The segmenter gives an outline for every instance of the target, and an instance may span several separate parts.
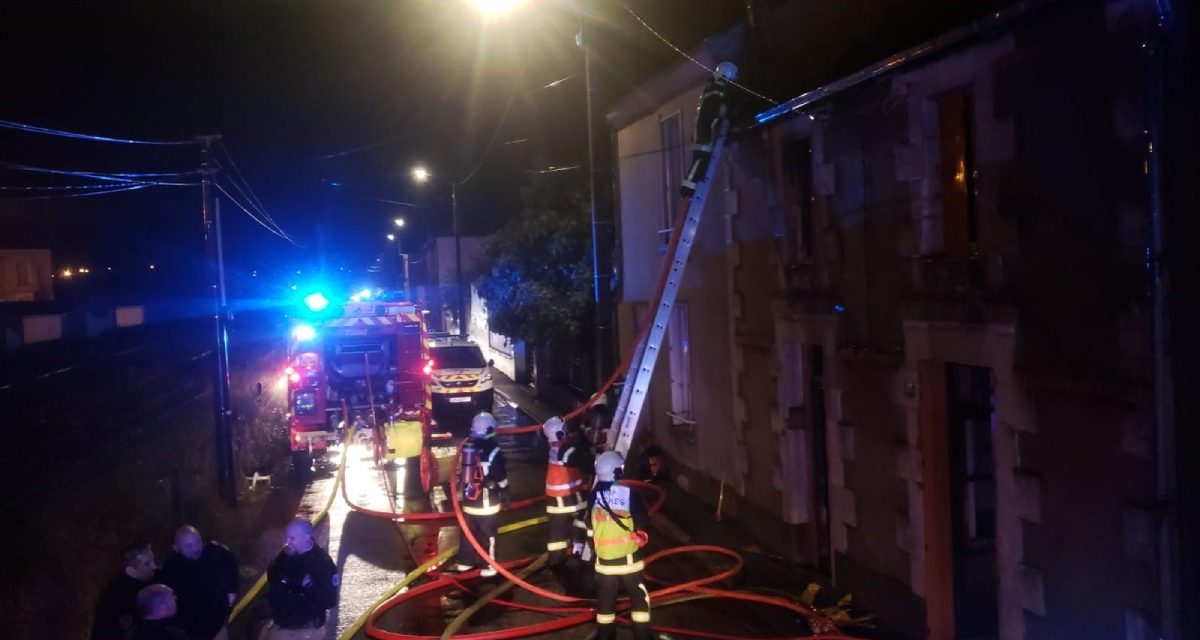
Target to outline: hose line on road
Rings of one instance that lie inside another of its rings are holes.
[[[466,608],[453,619],[440,636],[440,640],[449,640],[466,624],[473,615],[489,603],[516,586],[515,582],[505,582],[490,590]],[[528,578],[545,567],[549,559],[548,553],[544,553],[531,564],[516,574],[523,579]]]
[[[351,431],[347,430],[347,435],[343,443],[342,452],[334,482],[324,506],[320,511],[310,519],[315,528],[327,515],[338,493],[339,485],[344,485],[344,477]],[[248,591],[240,598],[231,611],[227,619],[227,624],[235,621],[245,609],[249,606],[265,587],[267,583],[267,572],[263,571]]]

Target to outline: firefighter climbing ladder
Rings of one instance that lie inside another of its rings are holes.
[[[616,409],[609,435],[608,449],[616,451],[625,457],[631,445],[646,398],[657,360],[698,228],[723,149],[728,131],[728,122],[724,122],[714,142],[712,156],[702,180],[697,186],[690,200],[685,219],[670,259],[670,269],[650,328],[644,340],[637,347],[626,375],[626,382]]]

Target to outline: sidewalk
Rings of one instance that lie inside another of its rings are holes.
[[[741,554],[744,560],[744,569],[733,586],[771,592],[797,600],[812,582],[823,586],[817,601],[818,606],[831,606],[846,593],[828,587],[828,578],[776,556],[764,552],[752,541],[756,538],[732,520],[717,521],[712,507],[671,483],[663,483],[667,498],[662,511],[654,516],[654,535],[671,546],[688,545],[713,545],[729,548]],[[530,386],[517,384],[502,373],[493,372],[493,382],[497,392],[518,410],[540,423],[552,416],[564,414],[573,407],[553,406],[536,398],[536,391]],[[883,628],[872,629],[852,627],[845,630],[855,637],[894,640],[903,640],[904,636]],[[714,572],[719,571],[723,560],[700,554],[699,559]],[[864,613],[858,605],[853,607],[855,614]]]

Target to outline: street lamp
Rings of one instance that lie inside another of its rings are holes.
[[[405,225],[405,220],[402,218],[396,218],[392,220],[394,224],[397,228],[403,228]]]
[[[457,182],[447,180],[450,187],[452,222],[452,231],[455,243],[456,287],[455,293],[459,335],[466,336],[466,322],[463,292],[463,281],[461,251],[461,242],[457,204]],[[410,170],[410,175],[417,184],[424,184],[432,181],[433,175],[426,167],[419,165]]]
[[[390,233],[385,235],[388,241],[394,241],[397,237],[393,234]]]

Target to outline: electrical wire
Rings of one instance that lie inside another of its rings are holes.
[[[77,170],[70,170],[41,167],[9,162],[0,162],[0,166],[11,169],[36,173],[43,173],[55,175],[61,175],[113,182],[130,183],[153,182],[155,178],[172,178],[193,176],[199,173],[194,170],[182,172],[156,172],[134,173],[93,172]]]
[[[229,193],[220,183],[214,182],[214,186],[245,213],[249,217],[265,229],[274,235],[290,243],[299,248],[303,248],[293,240],[285,234],[284,235],[261,220],[244,205]]]
[[[83,190],[110,189],[114,186],[110,184],[94,184],[92,185],[53,185],[31,186],[0,186],[0,191],[19,191],[23,192],[32,191],[64,191]]]
[[[256,205],[256,210],[269,222],[277,228],[280,232],[290,236],[270,215],[246,179],[224,143],[223,139],[218,139],[218,145],[229,161],[233,176],[246,188],[243,194],[248,193],[247,199]]]
[[[472,171],[465,177],[454,184],[458,185],[462,185],[470,181],[479,171],[495,145],[502,127],[508,116],[514,103],[517,92],[513,92],[509,97],[505,109],[497,123],[490,140],[487,146]]]
[[[14,196],[3,198],[3,200],[30,200],[59,199],[98,196],[138,190],[157,185],[153,184],[132,184],[134,185],[120,186],[104,185],[108,189],[100,191],[93,191],[78,193],[66,193],[49,195],[31,196]]]
[[[527,170],[527,173],[535,175],[540,175],[568,171],[582,168],[580,164],[573,165],[562,167],[552,167],[542,170]]]
[[[662,42],[677,53],[694,64],[704,69],[710,73],[715,73],[715,70],[709,67],[684,51],[661,34],[650,25],[627,4],[622,3],[622,7],[639,23]],[[730,79],[728,83],[742,90],[773,105],[779,105],[777,101],[755,91],[744,85]]]
[[[131,139],[125,139],[66,131],[32,125],[10,121],[0,120],[0,127],[28,133],[48,135],[66,138],[97,142],[120,143],[126,144],[164,146],[187,145],[195,144],[196,140],[164,141],[151,141]]]

